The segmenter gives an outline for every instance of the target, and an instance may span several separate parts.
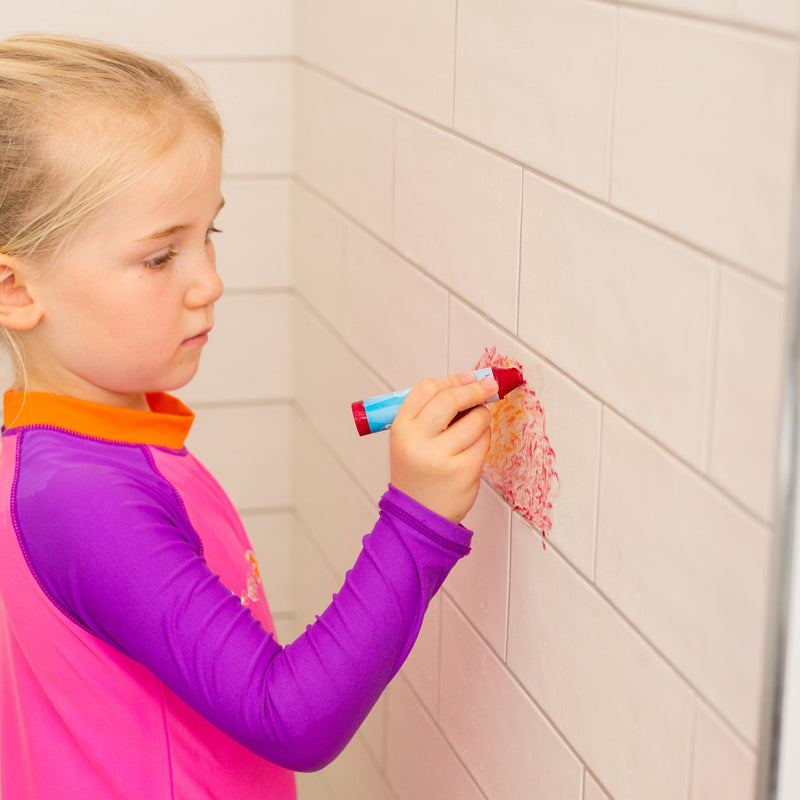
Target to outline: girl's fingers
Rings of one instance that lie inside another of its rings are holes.
[[[471,382],[445,388],[436,393],[416,414],[416,418],[430,434],[435,434],[448,428],[458,414],[469,410],[484,403],[490,398],[495,395],[498,389],[497,382],[490,378],[475,382],[473,375]]]
[[[443,441],[447,442],[447,449],[454,454],[461,453],[470,449],[487,437],[491,438],[491,413],[483,404],[467,411],[456,421],[451,424],[442,434]],[[485,448],[488,450],[488,440]]]
[[[401,414],[408,417],[416,417],[438,393],[446,389],[477,382],[474,373],[468,372],[455,374],[444,378],[430,378],[422,380],[412,388],[403,403]]]

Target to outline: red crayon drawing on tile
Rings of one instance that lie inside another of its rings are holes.
[[[546,435],[544,409],[527,382],[500,401],[486,405],[492,415],[492,442],[483,473],[506,499],[546,536],[551,529],[553,500],[559,495],[560,483],[554,466],[555,454]],[[475,369],[493,367],[522,369],[522,365],[509,357],[498,354],[493,346],[486,349]]]

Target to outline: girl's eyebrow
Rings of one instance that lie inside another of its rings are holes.
[[[165,238],[172,235],[177,232],[192,226],[185,224],[180,224],[167,227],[154,232],[138,240],[139,242]],[[225,204],[224,196],[220,202],[214,215],[215,216],[221,211]]]

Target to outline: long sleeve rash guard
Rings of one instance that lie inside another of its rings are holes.
[[[194,415],[170,395],[149,395],[150,412],[115,408],[40,393],[5,395],[0,478],[5,501],[0,513],[0,772],[3,797],[40,800],[82,798],[189,798],[293,800],[295,771],[320,769],[342,750],[405,659],[417,635],[429,601],[458,559],[469,551],[470,532],[439,517],[391,487],[379,502],[380,514],[342,588],[307,631],[289,646],[279,646],[260,581],[256,559],[237,514],[219,485],[183,445]]]

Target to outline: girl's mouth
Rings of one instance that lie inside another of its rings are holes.
[[[182,347],[191,349],[201,347],[207,343],[208,339],[208,331],[204,331],[192,337],[188,338],[181,343]]]

